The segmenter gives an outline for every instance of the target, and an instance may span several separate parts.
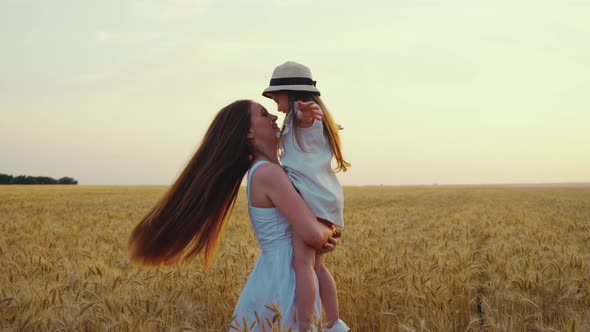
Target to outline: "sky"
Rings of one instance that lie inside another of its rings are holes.
[[[342,185],[484,184],[507,183],[590,182],[590,1],[503,0],[433,0],[345,1],[341,0],[161,1],[152,0],[52,1],[0,0],[0,174],[72,177],[84,185],[170,185],[197,149],[209,122],[222,107],[238,99],[253,99],[277,115],[273,101],[261,96],[276,65],[294,60],[310,67],[324,100],[337,122],[345,128],[341,132],[345,158],[353,165],[349,171],[338,175]]]

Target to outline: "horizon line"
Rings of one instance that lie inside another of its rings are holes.
[[[514,183],[477,183],[473,184],[461,183],[445,183],[415,184],[369,184],[347,185],[342,185],[342,187],[590,187],[590,182],[521,182],[523,183],[516,182]],[[170,186],[173,184],[82,184],[78,183],[76,186],[125,186],[129,187],[138,186]],[[21,186],[36,186],[31,184],[17,184]],[[37,184],[37,186],[47,186],[43,184]],[[6,184],[6,186],[15,186],[12,184]],[[245,187],[245,185],[241,185],[241,187]]]

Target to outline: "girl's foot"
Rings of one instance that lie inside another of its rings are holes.
[[[339,318],[339,320],[335,322],[332,326],[323,330],[325,332],[347,332],[351,331],[349,327],[341,320]]]

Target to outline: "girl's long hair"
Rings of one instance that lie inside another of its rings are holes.
[[[204,249],[205,253],[205,267],[210,266],[216,243],[225,222],[228,218],[235,202],[242,179],[252,163],[252,152],[247,136],[250,125],[250,111],[252,100],[239,100],[221,109],[210,125],[198,149],[178,178],[160,200],[135,227],[131,234],[128,242],[131,260],[147,265],[171,264],[180,261],[184,261],[197,255]]]
[[[337,172],[341,171],[345,172],[352,165],[344,159],[341,146],[338,126],[320,97],[320,96],[311,94],[289,91],[289,113],[293,112],[294,103],[299,100],[304,102],[313,101],[320,106],[323,113],[323,117],[322,121],[324,125],[324,134],[328,140],[337,165],[334,171]],[[294,115],[294,114],[290,117],[291,121],[290,126],[295,130],[294,134],[297,143],[302,150],[306,151],[301,142],[301,132]]]

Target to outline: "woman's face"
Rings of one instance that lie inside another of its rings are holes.
[[[250,130],[248,136],[251,139],[255,139],[265,141],[276,141],[279,133],[280,133],[280,129],[277,124],[276,121],[278,117],[269,113],[263,106],[257,103],[252,103],[250,111],[250,121],[251,119]]]
[[[288,94],[285,92],[275,92],[267,94],[276,102],[278,111],[287,114],[289,110],[289,101]]]

